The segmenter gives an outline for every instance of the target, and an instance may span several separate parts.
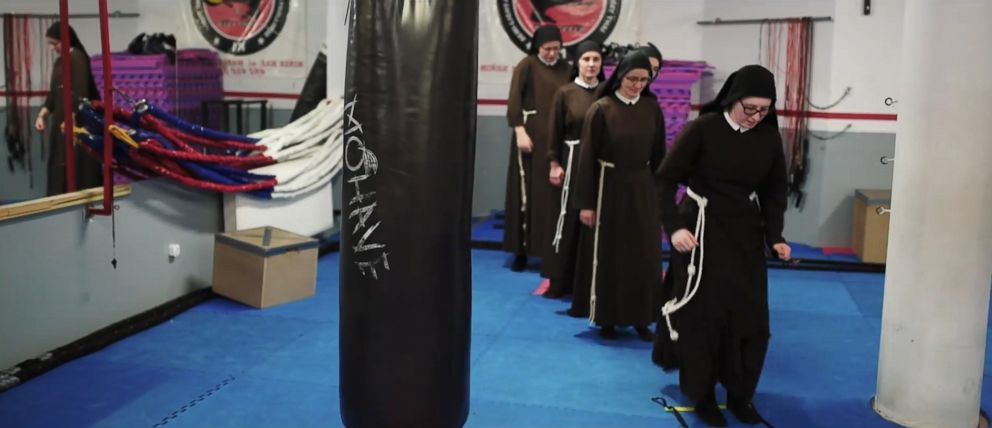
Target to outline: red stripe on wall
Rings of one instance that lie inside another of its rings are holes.
[[[867,113],[835,112],[810,111],[807,114],[809,118],[828,119],[860,120],[883,121],[897,121],[897,114]],[[479,98],[478,105],[499,106],[503,106],[507,105],[507,100],[503,99],[485,99]],[[794,116],[799,113],[796,111],[779,111],[780,116]],[[700,105],[693,105],[692,108],[695,112],[699,110]]]
[[[814,111],[805,112],[809,118],[830,119],[862,120],[883,121],[897,121],[897,114],[867,113],[835,112]],[[800,112],[793,110],[783,110],[778,112],[779,116],[790,117],[798,115]],[[692,108],[695,111],[699,111],[700,105],[693,105]]]
[[[888,121],[897,121],[897,114],[865,113],[857,113],[837,112],[839,113],[816,111],[810,111],[806,114],[811,118],[834,119],[859,120]],[[779,114],[783,116],[792,116],[797,115],[798,112],[794,111],[783,111]]]
[[[809,118],[846,120],[891,121],[897,121],[897,114],[867,113],[810,111],[806,113]],[[263,92],[235,91],[225,91],[224,97],[251,98],[280,99],[290,99],[294,100],[299,98],[300,94]],[[0,96],[18,96],[41,97],[47,96],[48,91],[8,92],[0,90]],[[488,106],[507,106],[507,99],[489,99],[481,98],[477,100],[477,105]],[[798,111],[779,111],[780,116],[790,117],[797,115]],[[693,105],[692,109],[698,111],[700,105]]]
[[[224,91],[224,97],[252,98],[281,99],[297,99],[301,96],[299,94],[283,93],[257,92],[237,91]]]
[[[507,102],[508,103],[506,99],[481,99],[481,98],[477,100],[478,105],[507,105]]]
[[[23,96],[32,97],[44,97],[48,95],[48,91],[0,91],[0,96],[12,96],[25,97]]]
[[[226,91],[222,94],[226,97],[265,98],[270,99],[274,98],[283,99],[297,99],[301,96],[299,94],[285,93],[257,92],[239,91]],[[0,91],[0,96],[20,96],[43,97],[48,95],[48,91],[30,91],[26,92],[20,91],[14,92]]]

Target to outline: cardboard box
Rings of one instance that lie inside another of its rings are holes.
[[[272,227],[261,227],[247,230],[219,234],[215,237],[213,283],[213,292],[254,307],[262,308],[312,296],[315,292],[318,240]]]
[[[852,242],[853,250],[863,262],[872,263],[885,263],[886,259],[889,221],[889,212],[879,214],[879,207],[889,209],[891,201],[891,191],[882,189],[860,189],[855,192],[853,213]]]

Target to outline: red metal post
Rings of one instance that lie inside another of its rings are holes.
[[[65,144],[66,178],[67,192],[72,192],[76,190],[74,137],[73,130],[74,123],[73,118],[74,109],[72,99],[70,41],[68,6],[68,0],[60,0],[60,28],[61,32],[60,43],[60,51],[62,71],[62,94],[64,127],[63,132]]]
[[[107,0],[98,0],[101,41],[101,48],[103,71],[103,79],[104,85],[102,98],[104,105],[104,143],[102,172],[103,180],[103,207],[99,209],[88,209],[89,215],[111,215],[113,208],[113,195],[111,166],[113,161],[112,154],[113,142],[109,127],[113,122],[114,101],[113,97],[112,62],[109,38],[109,21]]]

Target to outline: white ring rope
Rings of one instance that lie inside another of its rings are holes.
[[[699,289],[703,272],[705,229],[707,198],[698,195],[691,189],[687,187],[686,194],[698,204],[698,210],[694,237],[697,239],[698,246],[691,251],[689,263],[687,269],[688,275],[685,289],[681,299],[673,298],[665,303],[662,309],[662,315],[664,316],[671,340],[676,342],[680,336],[673,327],[669,316],[689,303]],[[695,263],[697,251],[699,255],[698,272]]]

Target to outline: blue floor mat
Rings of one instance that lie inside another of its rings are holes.
[[[340,427],[338,353],[338,255],[334,252],[319,259],[317,293],[314,297],[260,310],[219,298],[205,302],[165,323],[63,366],[0,395],[0,427]],[[510,256],[504,252],[475,250],[473,256],[472,370],[469,427],[679,427],[675,417],[650,400],[659,395],[676,404],[688,404],[679,392],[677,374],[659,371],[650,361],[650,344],[638,340],[632,331],[620,329],[620,340],[604,342],[585,320],[563,316],[568,302],[531,295],[541,278],[534,271],[513,272],[506,268]],[[768,281],[773,335],[755,405],[776,427],[893,427],[872,412],[867,403],[875,390],[883,280],[880,274],[770,270]],[[690,426],[701,426],[691,413],[684,415]],[[728,414],[732,426],[741,426]],[[992,384],[987,375],[983,387]]]

